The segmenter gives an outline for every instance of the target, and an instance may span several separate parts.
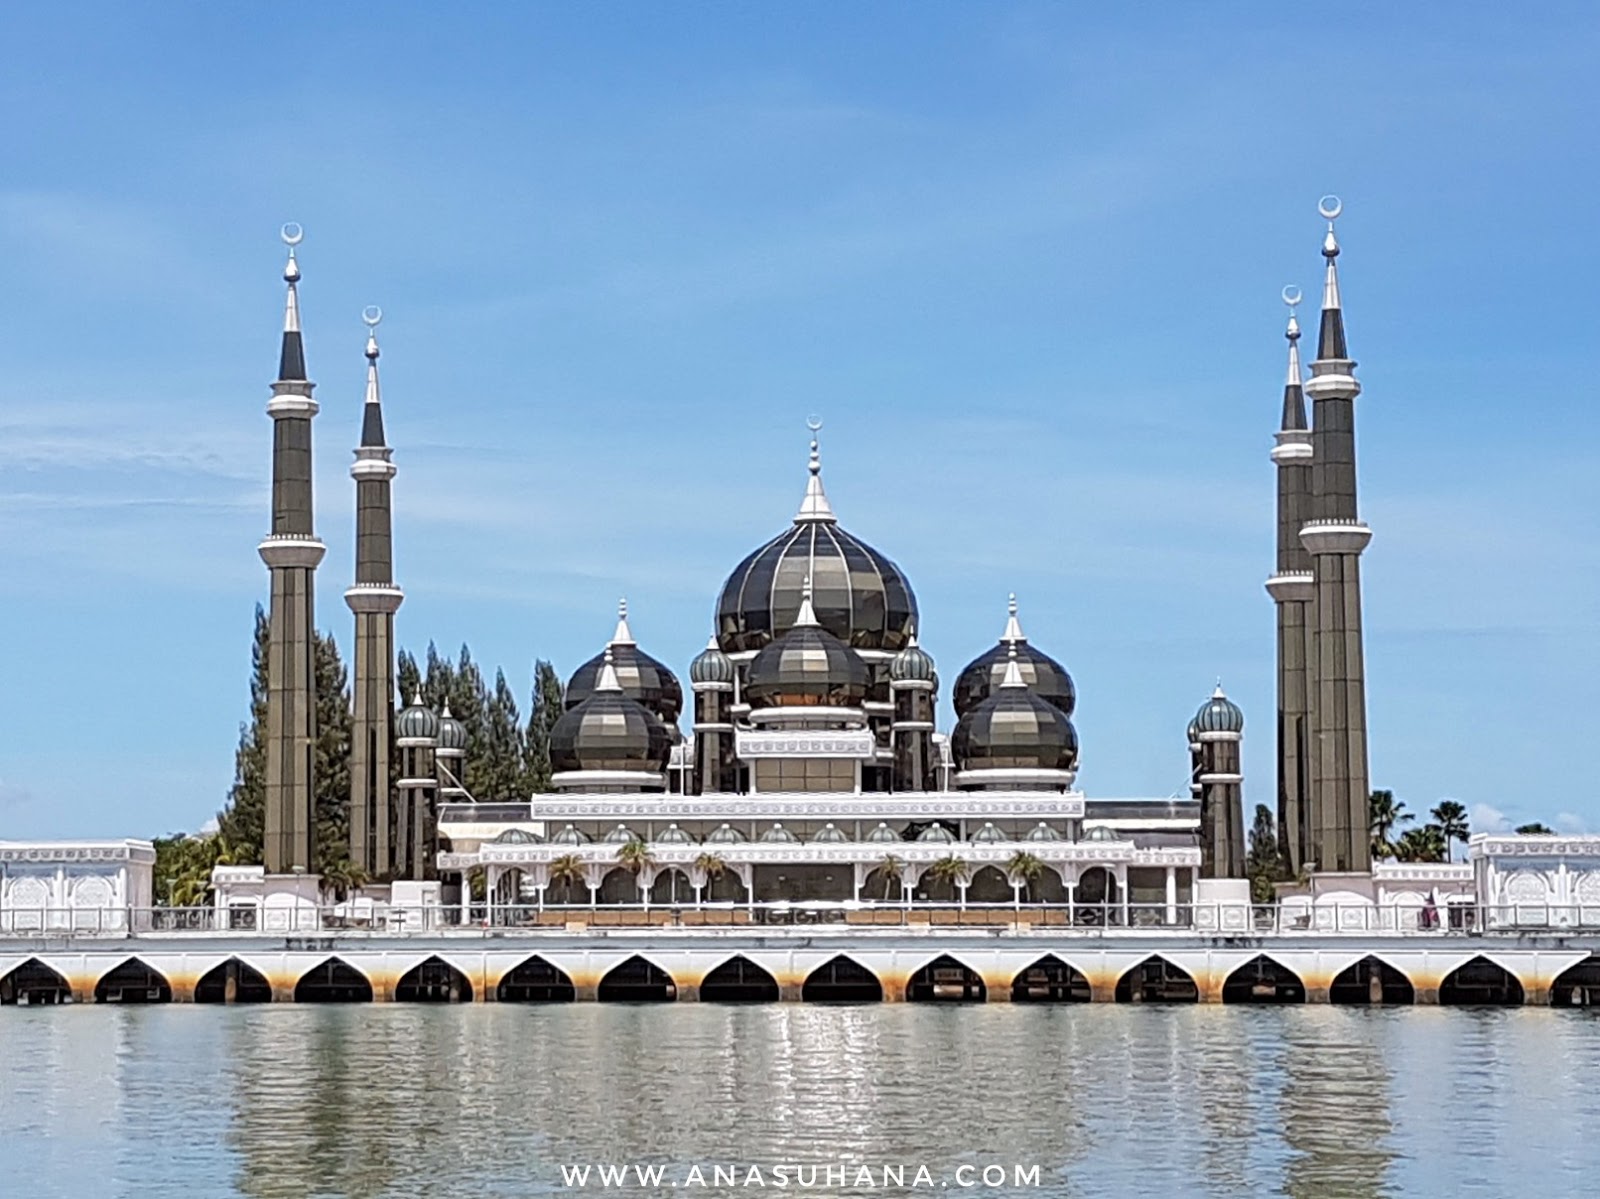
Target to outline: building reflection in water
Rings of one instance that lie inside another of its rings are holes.
[[[1325,1199],[1329,1196],[1370,1199],[1398,1194],[1389,1175],[1395,1160],[1391,1106],[1392,1076],[1371,1023],[1394,1019],[1391,1012],[1319,1005],[1259,1015],[1279,1017],[1275,1039],[1281,1044],[1279,1109],[1288,1156],[1283,1164],[1283,1192],[1295,1199]]]

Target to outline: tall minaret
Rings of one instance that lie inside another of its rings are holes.
[[[390,874],[395,869],[391,777],[395,682],[394,615],[404,596],[393,580],[391,481],[397,471],[384,435],[378,367],[379,349],[375,333],[382,311],[371,306],[362,313],[368,332],[365,354],[368,364],[360,440],[350,472],[357,486],[355,583],[344,595],[355,621],[355,641],[351,762],[350,859],[372,876]]]
[[[1275,572],[1265,585],[1277,609],[1277,818],[1280,847],[1292,874],[1298,874],[1302,861],[1315,860],[1315,853],[1306,853],[1309,795],[1309,694],[1307,676],[1310,635],[1308,613],[1314,592],[1311,558],[1301,541],[1301,532],[1311,516],[1313,446],[1306,416],[1298,341],[1302,335],[1294,312],[1302,297],[1299,287],[1286,287],[1282,295],[1290,310],[1287,329],[1288,365],[1280,427],[1270,456],[1277,467],[1277,550]]]
[[[317,731],[314,656],[314,574],[326,550],[313,531],[312,476],[312,420],[318,410],[306,372],[297,298],[300,273],[294,250],[304,236],[301,227],[292,223],[283,227],[283,239],[289,247],[286,267],[287,301],[279,371],[266,412],[274,421],[272,509],[272,530],[257,548],[271,575],[268,660],[267,749],[263,857],[268,874],[314,869],[314,760]]]
[[[1309,828],[1302,830],[1304,851],[1321,872],[1364,872],[1370,870],[1369,782],[1359,562],[1372,532],[1358,517],[1353,403],[1360,390],[1347,349],[1336,265],[1339,248],[1333,226],[1343,207],[1335,196],[1324,198],[1318,208],[1328,224],[1322,252],[1327,262],[1317,357],[1304,390],[1314,403],[1311,513],[1300,539],[1312,558],[1315,584],[1313,652],[1310,664],[1312,717]]]

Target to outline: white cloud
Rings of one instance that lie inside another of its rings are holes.
[[[1512,831],[1512,823],[1503,811],[1487,803],[1473,804],[1470,810],[1470,827],[1473,832],[1500,833]]]
[[[1587,819],[1579,814],[1571,812],[1559,812],[1552,821],[1554,828],[1561,832],[1568,833],[1579,833],[1587,831]]]

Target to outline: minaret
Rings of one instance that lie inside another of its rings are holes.
[[[1309,756],[1308,733],[1310,702],[1307,675],[1310,634],[1308,614],[1314,592],[1311,558],[1301,541],[1301,531],[1310,519],[1313,445],[1306,415],[1298,340],[1302,334],[1294,310],[1302,298],[1299,287],[1285,287],[1283,297],[1290,310],[1287,329],[1288,361],[1281,419],[1271,456],[1277,468],[1277,549],[1275,571],[1265,584],[1277,610],[1277,821],[1280,847],[1292,874],[1298,874],[1302,862],[1316,857],[1306,852],[1305,836],[1309,828]]]
[[[314,656],[314,574],[326,550],[313,531],[312,474],[312,421],[318,410],[306,372],[297,296],[300,273],[294,250],[304,236],[301,227],[292,223],[283,227],[283,239],[289,248],[284,275],[288,293],[278,376],[266,409],[274,424],[271,532],[257,548],[271,575],[269,621],[266,782],[263,859],[268,874],[314,869],[314,760],[317,731]]]
[[[713,635],[702,653],[695,658],[690,667],[690,678],[693,695],[694,772],[689,789],[692,794],[725,793],[737,790],[736,765],[733,752],[734,728],[730,711],[736,673],[735,665],[720,648]]]
[[[1227,698],[1219,681],[1210,699],[1199,710],[1189,726],[1198,748],[1198,770],[1194,777],[1201,806],[1201,878],[1235,879],[1245,877],[1245,844],[1242,787],[1242,735],[1244,722],[1241,710]]]
[[[891,740],[894,756],[892,785],[895,792],[924,792],[936,789],[932,740],[938,681],[933,659],[918,645],[914,629],[906,646],[890,661],[889,674],[894,706]]]
[[[1372,533],[1358,516],[1353,403],[1360,390],[1348,352],[1335,262],[1340,251],[1333,226],[1343,207],[1336,197],[1328,196],[1318,206],[1328,225],[1322,252],[1327,264],[1317,357],[1304,391],[1313,401],[1311,514],[1300,539],[1312,558],[1315,584],[1313,651],[1310,662],[1312,726],[1308,828],[1300,831],[1305,854],[1319,872],[1365,872],[1370,869],[1369,784],[1359,562]]]
[[[384,434],[378,367],[379,349],[375,334],[382,312],[371,306],[362,313],[368,332],[365,353],[368,365],[360,440],[350,472],[356,486],[356,559],[354,584],[344,595],[355,621],[355,640],[351,760],[350,859],[373,877],[394,871],[391,771],[395,682],[394,615],[404,596],[393,580],[391,483],[396,471]]]
[[[396,745],[400,758],[399,799],[395,822],[394,877],[417,880],[435,877],[437,840],[436,801],[439,784],[436,757],[441,727],[440,717],[424,705],[419,693],[396,719]]]

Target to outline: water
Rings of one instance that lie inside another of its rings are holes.
[[[0,1158],[11,1194],[118,1196],[423,1196],[445,1199],[604,1193],[595,1174],[586,1189],[563,1184],[560,1164],[660,1163],[688,1195],[905,1194],[907,1190],[774,1187],[777,1164],[806,1163],[904,1164],[908,1184],[924,1164],[936,1191],[1003,1196],[1432,1196],[1587,1193],[1600,1158],[1600,1015],[1543,1010],[1158,1007],[583,1005],[7,1009],[0,1013]],[[1040,1183],[959,1190],[957,1167],[1037,1166]],[[713,1164],[760,1169],[766,1186],[713,1187]],[[674,1193],[638,1184],[610,1194]],[[709,1185],[692,1187],[695,1162]]]

